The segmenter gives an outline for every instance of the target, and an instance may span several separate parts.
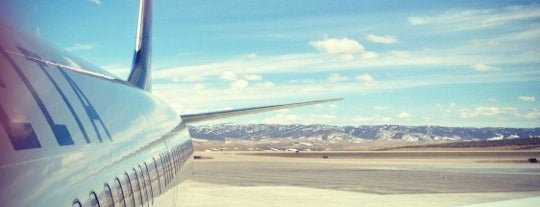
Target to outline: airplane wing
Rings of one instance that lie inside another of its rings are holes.
[[[312,101],[294,103],[286,104],[274,105],[258,107],[245,108],[241,109],[228,110],[212,112],[192,114],[184,115],[180,115],[185,124],[191,123],[195,123],[199,122],[212,120],[225,118],[243,115],[252,114],[277,110],[290,108],[323,103],[343,100],[343,98],[337,98],[333,99],[328,99]]]

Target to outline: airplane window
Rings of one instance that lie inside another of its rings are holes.
[[[73,202],[72,207],[82,207],[82,206],[79,200],[77,199],[76,198]]]
[[[174,147],[172,151],[172,160],[174,164],[174,174],[177,174],[178,169],[177,156],[177,147]]]
[[[138,165],[140,171],[139,175],[140,175],[142,188],[141,190],[144,194],[145,202],[148,203],[149,203],[148,190],[147,182],[146,181],[146,177],[140,164],[139,167]]]
[[[173,178],[172,169],[173,168],[170,158],[170,151],[167,150],[165,153],[165,159],[167,166],[167,172],[169,176],[169,184],[170,184]]]
[[[154,157],[153,160],[154,162],[155,176],[154,175],[152,179],[153,179],[153,180],[152,184],[157,183],[157,186],[159,190],[159,194],[163,193],[161,192],[161,188],[162,189],[160,181],[160,177],[158,163],[155,159]],[[154,184],[153,186],[155,186]]]
[[[97,195],[96,196],[95,192],[91,192],[89,196],[90,196],[90,206],[93,207],[100,207],[100,205]]]
[[[174,149],[171,149],[168,153],[170,164],[171,162],[171,173],[174,177],[175,172],[176,164],[174,161]]]
[[[126,207],[125,199],[124,198],[124,194],[122,189],[122,185],[120,179],[117,177],[116,176],[115,183],[115,187],[114,196],[112,196],[116,198],[115,202],[116,200],[115,206],[122,207]]]
[[[183,149],[181,146],[179,149],[179,154],[180,152],[179,156],[180,168],[181,169],[184,163],[184,154],[185,154]]]
[[[171,162],[170,155],[170,151],[167,151],[166,154],[166,159],[168,167],[169,177],[169,184],[172,180],[174,175],[173,174],[173,163]]]
[[[171,178],[174,178],[175,176],[175,170],[174,172],[175,167],[174,158],[173,160],[172,152],[170,152],[168,153],[169,157],[169,160],[171,168],[170,169],[171,174]]]
[[[176,164],[175,173],[178,174],[181,164],[179,160],[180,154],[178,146],[177,148],[176,146],[175,151],[174,160]]]
[[[169,185],[172,179],[172,177],[170,171],[170,163],[168,158],[168,153],[164,152],[165,169],[165,174],[167,175],[166,179],[167,177],[167,182]]]
[[[180,159],[181,166],[183,166],[185,162],[186,150],[185,152],[183,147],[180,147],[180,155],[179,159]]]
[[[152,205],[154,200],[153,185],[151,176],[149,172],[148,166],[145,161],[144,164],[146,172],[147,186],[148,184],[150,191],[149,189],[150,194],[151,195],[149,195],[152,200]]]
[[[176,154],[176,149],[173,149],[173,151],[171,151],[171,160],[173,168],[172,171],[174,176],[175,175],[177,174],[177,170],[178,164],[176,161],[177,160],[176,157],[177,157]]]
[[[132,184],[129,176],[127,172],[125,174],[124,172],[125,178],[126,178],[125,183],[127,187],[126,195],[125,195],[127,200],[129,200],[127,204],[128,204],[127,206],[133,207],[137,206],[135,204],[135,199],[134,197]]]
[[[182,150],[182,146],[178,146],[178,161],[180,164],[180,168],[179,166],[178,170],[182,169],[182,166],[184,165],[184,161],[183,163],[184,156],[183,156],[184,154]]]
[[[103,201],[103,206],[106,207],[114,207],[114,200],[113,196],[112,191],[108,183],[105,183],[104,186],[105,199]]]
[[[135,169],[134,167],[133,170],[133,181],[135,186],[134,191],[135,189],[134,193],[135,199],[138,200],[140,205],[142,206],[144,203],[143,199],[141,186],[138,174]]]
[[[171,153],[171,160],[173,164],[174,175],[176,175],[178,171],[177,153],[176,147]]]
[[[160,157],[163,175],[162,177],[164,177],[164,185],[165,189],[168,183],[168,176],[166,172],[167,172],[166,169],[166,164],[164,159],[163,154],[160,154]]]

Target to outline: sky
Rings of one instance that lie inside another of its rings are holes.
[[[183,114],[331,98],[344,98],[344,101],[218,121],[242,124],[253,123],[290,124],[371,125],[393,124],[408,125],[433,125],[459,127],[516,127],[523,128],[540,127],[540,1],[499,1],[495,0],[459,1],[436,1],[292,0],[253,1],[249,0],[156,0],[154,4],[153,43],[153,93]],[[49,1],[29,0],[11,8],[5,7],[0,15],[17,26],[116,74],[122,78],[127,77],[133,53],[137,10],[137,0],[65,0]],[[23,19],[9,19],[22,13],[26,15]]]

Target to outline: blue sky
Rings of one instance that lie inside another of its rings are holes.
[[[369,125],[388,124],[481,127],[540,127],[540,1],[460,1],[438,2],[431,1],[289,0],[256,1],[244,0],[204,0],[190,1],[156,0],[154,4],[154,41],[153,45],[154,93],[182,113],[192,113],[325,98],[344,97],[344,101],[317,106],[225,120],[236,123],[290,123],[348,125]],[[17,9],[5,9],[3,17],[19,13],[19,10],[30,11],[24,21],[17,21],[18,26],[32,33],[39,31],[40,37],[61,47],[122,77],[126,77],[131,63],[138,2],[134,0],[61,0],[49,2],[35,0],[23,2]]]

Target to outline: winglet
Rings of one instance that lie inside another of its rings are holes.
[[[135,48],[131,71],[127,81],[133,84],[133,85],[146,91],[151,92],[151,46],[152,12],[152,0],[140,0],[139,5],[139,11],[136,35]]]

